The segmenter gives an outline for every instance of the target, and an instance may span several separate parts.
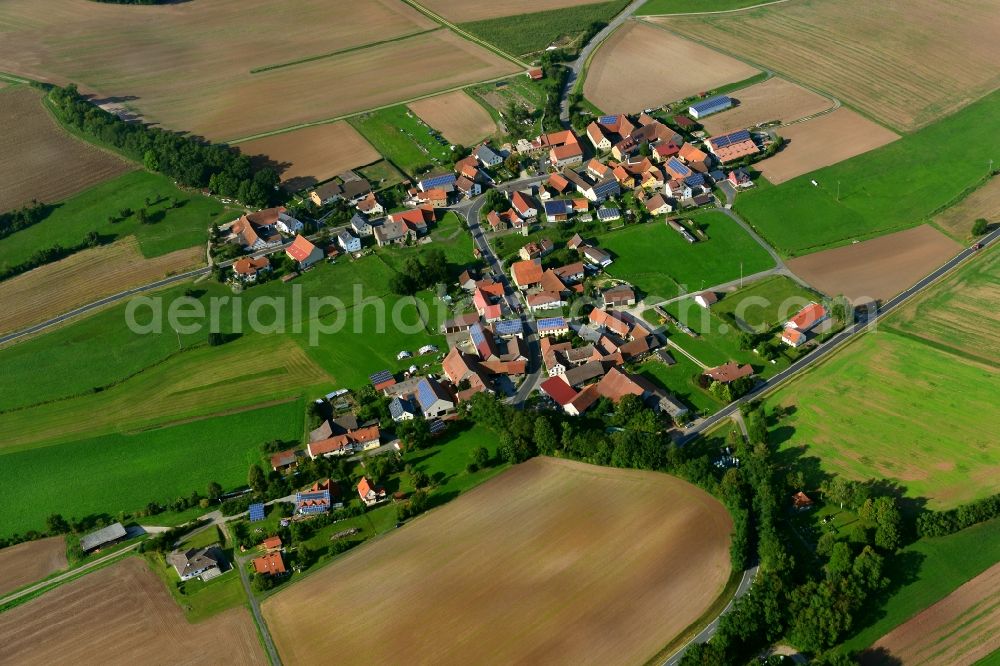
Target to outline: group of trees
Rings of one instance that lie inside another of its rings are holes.
[[[63,88],[54,87],[49,94],[53,107],[60,120],[100,142],[113,147],[132,159],[139,161],[149,170],[164,174],[185,186],[202,188],[207,187],[223,196],[234,198],[249,206],[262,207],[276,202],[280,197],[278,174],[272,168],[253,168],[250,158],[227,146],[217,145],[189,136],[137,123],[130,123],[89,103],[78,91],[74,84]]]
[[[0,213],[0,239],[4,238],[16,232],[29,227],[43,220],[51,212],[52,207],[39,202],[36,200],[32,200],[31,204],[9,212],[4,213]]]
[[[389,287],[392,292],[399,295],[408,296],[415,294],[419,291],[447,281],[449,277],[449,269],[446,257],[442,250],[435,248],[424,251],[420,256],[408,256],[403,262],[398,272],[390,278]]]
[[[984,521],[1000,516],[1000,494],[995,494],[983,499],[962,505],[954,509],[940,512],[934,511],[926,511],[920,514],[916,523],[916,528],[919,535],[923,537],[942,536],[953,533]]]
[[[0,265],[0,281],[5,280],[43,265],[54,262],[86,249],[96,247],[105,243],[108,239],[102,236],[95,231],[89,231],[81,242],[71,246],[65,246],[58,244],[35,251],[29,258],[18,264],[10,265],[5,262]]]

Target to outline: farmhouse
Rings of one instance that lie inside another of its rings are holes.
[[[554,244],[550,239],[544,238],[537,242],[530,242],[521,247],[518,253],[522,260],[526,261],[542,257],[550,253],[554,250]]]
[[[463,175],[456,180],[455,187],[464,197],[469,198],[479,195],[482,191],[480,183]]]
[[[413,420],[419,411],[417,407],[410,398],[403,396],[395,396],[392,400],[389,405],[390,416],[394,422],[398,422],[406,420]]]
[[[625,114],[602,116],[588,125],[586,131],[588,138],[598,151],[609,151],[614,144],[618,143],[631,134],[635,127]]]
[[[282,207],[263,210],[253,213],[245,214],[236,220],[230,227],[230,232],[246,250],[257,251],[281,245],[282,239],[276,227],[279,217],[286,209]]]
[[[299,235],[285,251],[287,256],[299,264],[300,269],[304,269],[314,264],[322,259],[324,255],[323,251],[318,248],[304,236]]]
[[[402,224],[409,230],[419,237],[427,233],[429,224],[437,220],[433,207],[421,206],[413,209],[391,214],[387,218],[389,223],[398,223]]]
[[[728,182],[734,186],[743,189],[749,188],[755,186],[750,176],[744,168],[740,167],[730,172],[727,177]]]
[[[396,384],[396,380],[392,373],[388,370],[382,370],[369,376],[370,381],[376,391],[384,391]]]
[[[245,283],[251,283],[256,282],[259,273],[271,271],[271,267],[269,259],[265,256],[252,258],[245,257],[238,260],[232,265],[233,274],[236,280]]]
[[[371,506],[383,501],[387,498],[386,491],[382,487],[375,488],[365,475],[359,482],[357,486],[357,491],[361,500],[365,503],[366,506]]]
[[[539,137],[541,144],[550,147],[549,154],[549,161],[551,166],[558,169],[568,165],[582,162],[583,156],[583,150],[576,135],[570,130],[564,130],[559,132],[552,133]]]
[[[252,560],[252,565],[256,574],[275,576],[286,573],[285,565],[280,551],[274,551]]]
[[[119,521],[108,526],[95,531],[80,538],[80,548],[86,555],[101,548],[119,543],[127,538],[127,532]]]
[[[407,239],[415,236],[415,233],[410,230],[404,223],[390,219],[378,226],[374,227],[373,231],[377,245],[381,247],[392,245],[400,245],[405,243]]]
[[[267,538],[262,541],[260,545],[265,551],[274,551],[281,550],[283,544],[282,543],[280,536],[275,535]]]
[[[356,205],[357,210],[363,214],[370,217],[375,217],[383,215],[385,211],[383,206],[378,200],[374,192],[371,192]]]
[[[791,327],[787,327],[782,330],[781,341],[785,344],[791,347],[796,348],[805,343],[806,337],[804,333]]]
[[[716,293],[711,291],[705,291],[698,294],[694,297],[694,301],[703,308],[708,309],[712,305],[718,301],[718,297]]]
[[[580,252],[590,264],[604,268],[611,264],[613,261],[609,254],[599,249],[589,245],[580,247]]]
[[[783,326],[802,332],[808,331],[818,324],[826,319],[828,315],[824,307],[817,303],[813,302],[803,308],[787,322]]]
[[[446,334],[452,333],[456,333],[468,330],[471,325],[479,321],[479,314],[474,312],[459,315],[442,323],[442,332]]]
[[[715,381],[722,383],[728,383],[741,378],[753,375],[753,368],[748,364],[741,366],[733,360],[727,363],[704,371],[704,375]]]
[[[709,156],[704,152],[693,145],[689,143],[685,142],[678,151],[677,155],[682,161],[694,170],[701,173],[707,173]]]
[[[297,451],[293,449],[289,449],[275,453],[270,458],[270,462],[273,471],[284,471],[296,467],[298,462],[298,456]]]
[[[345,229],[338,233],[337,238],[337,242],[341,249],[349,253],[359,252],[362,247],[360,238],[353,235]]]
[[[515,191],[511,198],[511,205],[520,217],[524,219],[530,219],[536,217],[538,213],[538,205],[532,197],[519,191]]]
[[[724,95],[719,95],[702,101],[692,105],[688,109],[689,115],[696,119],[700,119],[712,114],[728,109],[732,106],[732,99]]]
[[[529,261],[519,261],[512,264],[511,269],[512,278],[516,286],[523,291],[540,285],[543,272],[540,259],[527,260]]]
[[[544,73],[542,67],[534,67],[527,70],[526,74],[530,80],[540,80],[544,77]]]
[[[519,228],[523,226],[523,221],[513,208],[503,212],[491,211],[487,216],[487,221],[493,231],[498,231],[510,228]]]
[[[333,497],[335,493],[339,495],[339,490],[329,478],[324,481],[317,481],[310,488],[296,493],[295,502],[295,513],[301,515],[314,515],[328,512],[334,506]],[[336,506],[340,506],[341,502],[337,502]]]
[[[194,578],[200,578],[204,581],[214,578],[222,573],[221,569],[225,561],[221,552],[215,545],[206,548],[190,549],[183,552],[175,551],[166,556],[167,562],[174,567],[183,582]]]
[[[559,293],[554,291],[543,291],[527,296],[527,304],[530,311],[535,312],[553,309],[559,309],[566,305]]]
[[[619,195],[621,191],[619,183],[612,172],[598,178],[591,175],[592,172],[586,170],[581,172],[566,168],[562,172],[563,177],[576,188],[576,190],[590,201],[600,202],[610,197]]]
[[[322,206],[330,204],[342,199],[353,204],[363,199],[371,194],[371,187],[369,183],[352,172],[341,175],[342,183],[332,181],[319,186],[310,191],[309,198],[316,206]]]
[[[310,442],[307,448],[308,455],[314,460],[321,456],[327,457],[345,455],[351,453],[377,448],[380,444],[380,430],[378,425],[373,425],[356,429],[321,440]]]
[[[446,174],[440,174],[428,177],[423,179],[418,182],[418,187],[421,191],[426,192],[433,189],[441,189],[447,192],[451,191],[458,177],[453,173]]]
[[[606,290],[602,294],[603,303],[605,308],[614,307],[630,306],[636,304],[636,297],[635,292],[629,285],[621,284]]]
[[[709,138],[705,142],[711,152],[721,164],[737,161],[760,152],[749,131],[744,129],[735,131],[724,135]]]
[[[662,194],[658,193],[648,198],[643,202],[648,212],[652,215],[661,215],[669,213],[673,211],[673,207],[669,199]]]
[[[438,381],[432,378],[426,377],[421,379],[417,387],[417,401],[426,419],[439,417],[454,410],[455,404],[451,396]]]

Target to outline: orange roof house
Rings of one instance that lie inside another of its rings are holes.
[[[298,235],[290,246],[286,250],[286,255],[290,258],[299,263],[301,268],[305,268],[313,264],[322,259],[324,255],[323,251],[318,248],[303,235]]]
[[[751,365],[747,364],[741,366],[733,360],[727,363],[707,370],[703,373],[712,379],[721,383],[728,383],[740,378],[749,376],[753,374],[753,369]]]
[[[269,551],[274,550],[279,550],[282,546],[282,542],[280,536],[275,535],[271,537],[267,538],[262,541],[261,545],[264,549]]]
[[[531,260],[514,262],[511,267],[511,275],[517,287],[523,290],[540,283],[542,278],[543,272],[540,259],[533,259]]]
[[[526,73],[529,79],[534,80],[539,80],[544,77],[544,73],[542,67],[534,67],[528,69]]]
[[[823,320],[827,319],[827,313],[824,307],[817,303],[813,302],[803,308],[785,324],[785,328],[793,328],[799,331],[807,331]]]
[[[801,510],[810,508],[813,506],[813,502],[804,492],[800,491],[792,495],[792,503],[794,509]]]
[[[252,564],[256,573],[264,575],[278,575],[286,573],[286,569],[280,552],[275,551],[254,559]]]
[[[383,488],[376,488],[366,477],[362,477],[358,484],[357,489],[359,496],[364,503],[369,506],[385,499],[386,493]]]

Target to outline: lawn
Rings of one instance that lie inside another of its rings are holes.
[[[732,220],[718,211],[704,211],[692,216],[707,233],[709,240],[690,244],[660,218],[646,224],[630,226],[599,236],[597,240],[600,247],[611,252],[615,262],[605,270],[609,275],[628,281],[642,291],[647,301],[675,296],[681,293],[698,291],[711,286],[739,279],[741,274],[748,275],[772,268],[774,264],[769,254]]]
[[[448,211],[432,226],[430,234],[431,242],[412,247],[389,246],[378,250],[379,256],[392,268],[399,269],[407,256],[420,256],[426,251],[434,249],[442,250],[449,265],[449,270],[456,276],[468,265],[474,262],[472,237],[463,225],[463,221],[456,213]]]
[[[233,567],[220,576],[206,582],[196,579],[181,582],[174,568],[158,553],[149,553],[145,555],[146,562],[167,588],[174,599],[183,610],[188,621],[192,623],[200,622],[224,610],[245,604],[247,600],[238,572]],[[233,550],[227,549],[223,552],[232,565],[233,559]],[[185,542],[182,547],[198,547]]]
[[[635,14],[640,15],[653,15],[683,13],[694,13],[732,10],[761,4],[769,0],[647,0]]]
[[[459,24],[459,27],[511,54],[522,55],[541,51],[566,37],[572,47],[578,47],[577,38],[595,23],[606,24],[628,4],[628,0],[613,0],[605,3],[581,5],[552,10],[503,17]]]
[[[0,455],[7,479],[0,489],[0,502],[8,511],[0,537],[31,529],[43,529],[45,517],[54,512],[77,518],[96,513],[114,515],[123,510],[139,510],[151,502],[168,502],[197,490],[203,493],[210,482],[215,481],[228,488],[245,484],[248,465],[260,459],[260,444],[275,439],[299,441],[303,431],[304,401],[299,400],[280,405],[131,434],[111,434],[95,438]]]
[[[383,189],[401,183],[406,177],[395,167],[388,161],[382,159],[370,165],[356,169],[354,170],[370,182],[375,189]]]
[[[399,105],[352,117],[349,121],[388,161],[411,176],[430,168],[450,166],[453,161],[450,145],[436,130],[430,127],[404,105]]]
[[[696,377],[701,373],[701,368],[682,354],[674,350],[668,348],[676,362],[674,366],[668,366],[655,358],[641,364],[638,368],[638,373],[662,386],[688,406],[692,411],[702,414],[709,414],[719,409],[722,405],[714,396],[699,387],[696,382]]]
[[[796,256],[869,238],[920,224],[942,209],[960,200],[963,194],[984,181],[991,160],[997,158],[994,138],[1000,130],[1000,94],[1000,90],[954,114],[885,146],[829,167],[823,168],[773,187],[761,187],[737,196],[735,209],[775,247],[788,256]],[[948,146],[962,148],[954,150],[942,149]]]
[[[944,537],[922,539],[905,548],[892,560],[897,564],[887,573],[891,581],[890,596],[882,603],[873,608],[869,618],[861,618],[862,629],[843,643],[840,649],[853,651],[863,649],[917,613],[945,597],[962,584],[980,574],[1000,560],[1000,520],[995,519]]]
[[[725,294],[711,309],[718,313],[731,313],[749,326],[768,328],[785,321],[802,307],[812,301],[819,301],[822,296],[805,288],[793,280],[785,276],[773,276],[758,281],[740,290]]]
[[[869,333],[768,399],[771,406],[781,405],[793,411],[776,426],[773,436],[786,447],[801,447],[806,455],[819,457],[822,470],[854,479],[882,477],[895,484],[910,498],[926,498],[930,509],[945,509],[995,492],[1000,456],[994,435],[1000,428],[1000,412],[995,407],[995,397],[1000,391],[1000,378],[994,368],[937,349],[913,338],[898,335],[885,328]]]
[[[104,240],[111,241],[132,234],[138,239],[140,250],[146,258],[160,256],[173,251],[203,244],[207,241],[209,228],[213,222],[224,223],[238,216],[237,211],[224,215],[225,207],[216,200],[197,193],[180,191],[167,177],[137,170],[90,188],[58,204],[45,220],[0,240],[0,254],[4,263],[15,265],[27,260],[36,251],[58,245],[69,247],[82,243],[89,232],[96,231]],[[147,209],[149,223],[141,224],[136,218],[135,210]],[[133,215],[119,221],[121,210],[131,208]]]

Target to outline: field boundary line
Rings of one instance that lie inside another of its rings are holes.
[[[294,66],[359,51],[409,39],[443,29],[443,26],[439,26],[386,39],[359,45],[326,53],[314,55],[291,61],[256,68],[249,70],[249,74],[256,74]]]
[[[123,549],[119,550],[80,566],[66,571],[53,577],[48,578],[23,588],[0,599],[0,613],[6,612],[23,603],[27,603],[67,583],[72,582],[95,570],[115,564],[120,560],[135,554],[132,552],[145,542],[141,540]],[[30,598],[21,601],[26,596]]]
[[[30,85],[33,81],[29,79],[5,72],[0,72],[0,80],[5,81],[12,83],[26,84]]]
[[[459,26],[413,0],[402,0],[402,2],[423,14],[430,19],[451,30],[457,35],[482,47],[505,59],[510,61],[525,69],[529,69],[529,65],[515,56],[504,51],[498,47],[474,35],[459,27]]]
[[[752,10],[772,5],[782,4],[790,0],[771,0],[771,1],[734,9],[698,12],[675,13],[657,14],[639,14],[638,17],[665,17],[688,16],[699,16],[708,15],[729,14]]]

